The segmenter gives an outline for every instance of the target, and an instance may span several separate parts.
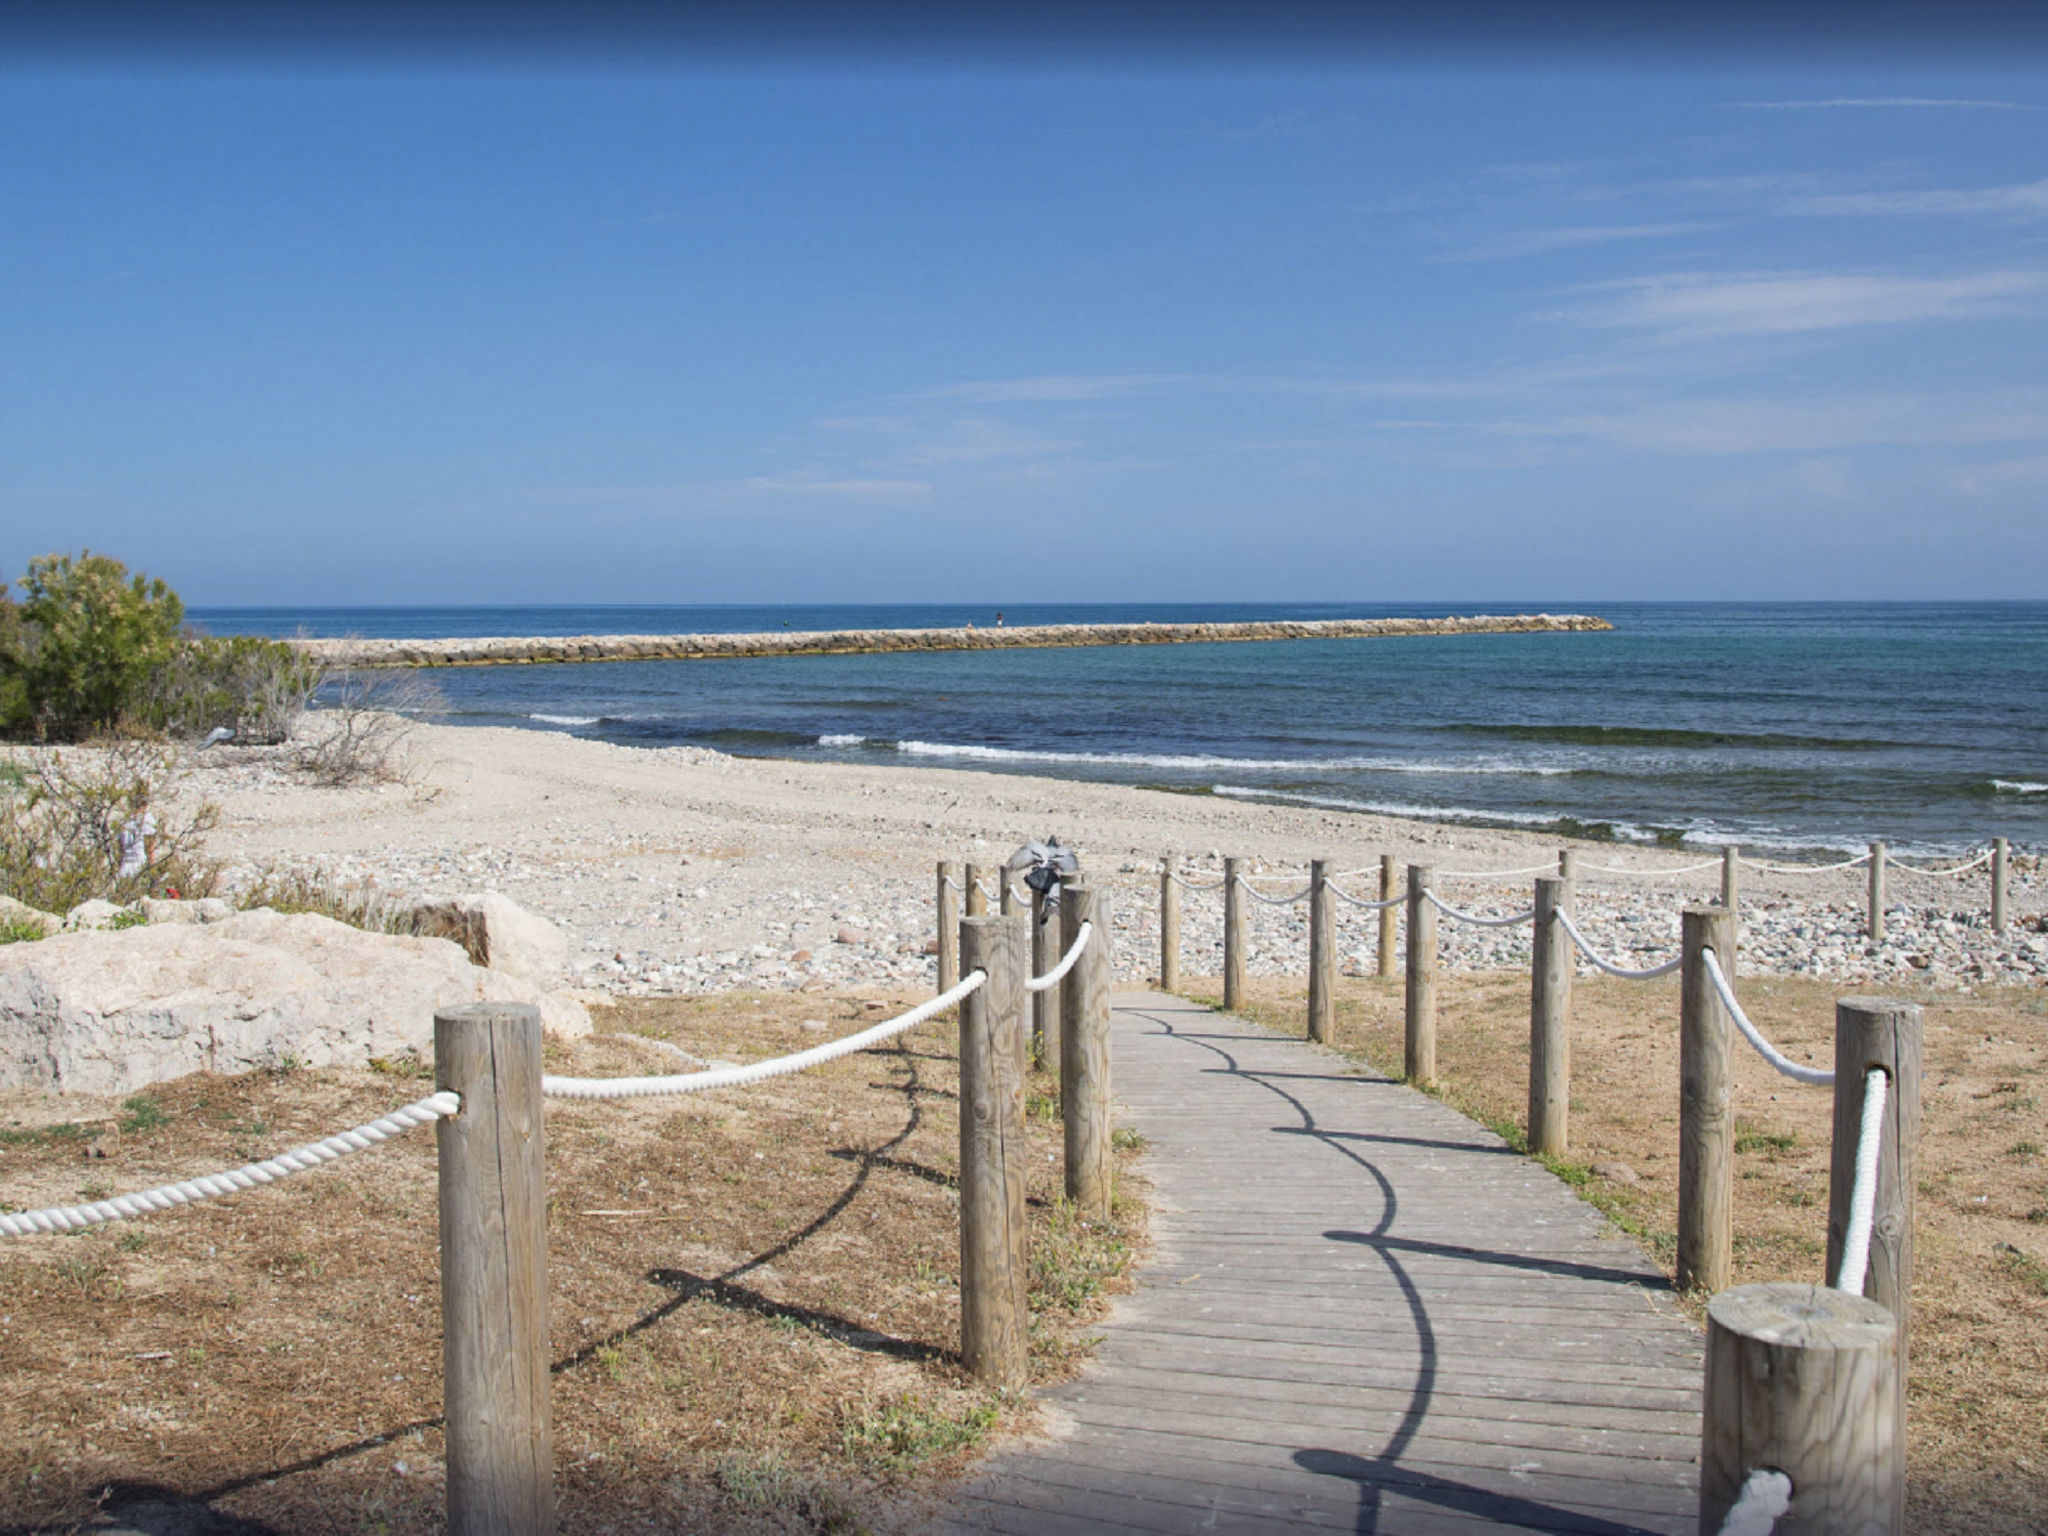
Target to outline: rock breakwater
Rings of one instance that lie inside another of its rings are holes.
[[[440,667],[669,659],[707,659],[769,656],[1243,642],[1485,634],[1605,631],[1612,625],[1592,615],[1523,614],[1338,620],[1034,625],[1030,626],[644,635],[589,635],[568,637],[324,638],[297,641],[311,655],[329,666]]]

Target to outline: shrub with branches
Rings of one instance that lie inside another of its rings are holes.
[[[122,904],[147,896],[199,897],[211,893],[218,870],[200,857],[200,843],[217,822],[217,807],[179,796],[180,766],[175,749],[131,738],[72,749],[40,748],[12,761],[15,774],[0,776],[0,892],[41,910],[60,913],[96,897]],[[148,857],[138,868],[122,874],[124,831],[148,824],[155,829],[146,841]]]
[[[289,642],[252,636],[187,637],[150,679],[142,714],[148,724],[176,736],[200,738],[216,728],[231,729],[236,745],[276,745],[289,740],[323,679],[322,667],[307,654]]]
[[[120,561],[87,550],[76,557],[55,553],[32,560],[18,584],[23,594],[0,621],[0,728],[46,740],[74,740],[117,727],[141,710],[150,678],[173,658],[183,622],[183,603],[164,582],[129,572]]]
[[[421,718],[445,707],[441,692],[416,672],[352,669],[328,674],[316,698],[317,707],[304,718],[299,756],[300,766],[323,784],[340,785],[368,782],[411,782],[421,769],[412,741]]]

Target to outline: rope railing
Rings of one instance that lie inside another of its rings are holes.
[[[1758,1468],[1749,1473],[1739,1494],[1718,1529],[1717,1536],[1772,1536],[1777,1521],[1789,1510],[1793,1484],[1784,1472],[1770,1468]]]
[[[1479,927],[1504,928],[1519,926],[1532,920],[1536,916],[1534,907],[1508,917],[1495,918],[1487,917],[1451,906],[1438,897],[1434,891],[1425,888],[1423,894],[1438,911],[1456,921]]]
[[[348,1154],[367,1149],[411,1129],[460,1112],[460,1095],[442,1090],[370,1122],[264,1160],[228,1170],[80,1206],[61,1206],[0,1215],[0,1236],[12,1237],[38,1233],[73,1231],[115,1220],[126,1219],[251,1189],[326,1164]]]
[[[1539,865],[1504,870],[1474,871],[1439,870],[1434,873],[1436,879],[1480,880],[1512,878],[1554,872],[1556,865],[1547,862]],[[1352,874],[1363,873],[1367,871],[1353,871]]]
[[[1405,897],[1397,896],[1383,900],[1375,900],[1354,896],[1343,890],[1332,881],[1325,880],[1325,889],[1345,903],[1357,908],[1373,910],[1383,910],[1400,906],[1404,903]]]
[[[1837,863],[1817,866],[1796,864],[1783,864],[1740,857],[1740,863],[1748,867],[1771,874],[1800,876],[1821,874],[1845,870],[1867,864],[1871,856],[1868,852]]]
[[[1561,907],[1557,910],[1558,920],[1579,952],[1599,970],[1622,979],[1644,981],[1675,973],[1683,963],[1683,955],[1652,967],[1637,969],[1620,966],[1599,953],[1578,927],[1569,912]]]
[[[1716,858],[1694,864],[1664,869],[1643,869],[1620,866],[1581,864],[1576,867],[1578,871],[1652,879],[1677,877],[1722,867],[1722,859]]]
[[[1073,943],[1055,966],[1043,975],[1027,979],[1024,986],[1027,992],[1036,993],[1048,991],[1059,983],[1077,962],[1088,945],[1093,933],[1093,923],[1085,920],[1080,925]]]
[[[1227,882],[1220,877],[1212,881],[1191,881],[1177,871],[1168,875],[1175,883],[1185,890],[1200,892],[1223,889]]]
[[[1881,1154],[1888,1075],[1880,1066],[1867,1070],[1853,1183],[1842,1253],[1834,1287],[1858,1296],[1865,1294],[1870,1246],[1873,1231],[1879,1159]]]
[[[974,883],[984,896],[991,900],[998,900],[1000,895],[1000,885],[994,881],[986,881],[977,879]]]
[[[1830,1085],[1836,1080],[1833,1071],[1803,1066],[1790,1060],[1766,1039],[1744,1012],[1714,951],[1709,947],[1701,951],[1705,970],[1722,1003],[1745,1038],[1764,1059],[1782,1074],[1796,1081],[1813,1085]]]
[[[1894,857],[1888,857],[1887,868],[1904,871],[1916,875],[1935,878],[1951,878],[1963,875],[1990,862],[1992,858],[1992,851],[1987,849],[1966,862],[1946,868],[1930,868],[1912,865]]]
[[[740,1086],[800,1071],[864,1050],[917,1026],[967,998],[987,981],[987,972],[977,969],[953,988],[900,1015],[849,1036],[795,1053],[742,1066],[715,1068],[694,1073],[620,1078],[583,1078],[549,1075],[542,1078],[542,1094],[547,1097],[575,1099],[611,1099],[668,1096]]]
[[[1293,905],[1309,897],[1313,891],[1313,883],[1287,896],[1281,897],[1269,896],[1256,889],[1246,877],[1240,875],[1237,879],[1238,886],[1257,901],[1267,905],[1278,906]]]

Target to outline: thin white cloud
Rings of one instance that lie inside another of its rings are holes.
[[[1151,394],[1175,387],[1198,387],[1208,381],[1204,375],[1167,373],[1126,373],[1120,374],[1048,375],[1002,380],[970,381],[941,387],[925,392],[927,398],[955,399],[984,404],[1035,402],[1086,401]]]
[[[2048,294],[2048,271],[2010,269],[1942,277],[1823,272],[1677,273],[1599,285],[1585,291],[1599,296],[1548,316],[1599,327],[1643,330],[1675,339],[1803,333],[1863,326],[1980,319],[2028,313]]]
[[[1784,205],[1785,211],[1796,214],[1852,216],[2005,215],[2027,217],[2048,217],[2048,177],[2034,182],[1975,189],[1931,189],[1833,194],[1792,199]]]
[[[836,476],[816,471],[791,471],[771,475],[747,477],[725,483],[734,489],[779,495],[819,495],[855,499],[894,500],[926,496],[934,489],[930,481],[920,479]]]
[[[1437,259],[1450,262],[1470,262],[1512,258],[1585,248],[1614,243],[1661,239],[1710,231],[1726,227],[1718,221],[1680,221],[1676,222],[1568,227],[1533,230],[1507,236],[1486,246],[1442,256]]]
[[[2036,487],[2048,487],[2048,454],[1991,463],[1960,472],[1955,480],[1959,489],[1969,495],[1987,495],[2013,490],[2031,490]]]
[[[1659,403],[1639,409],[1497,423],[1491,429],[1510,436],[1586,440],[1629,451],[1689,456],[1717,456],[1779,453],[1832,454],[1860,448],[1913,447],[1961,447],[1984,444],[2048,442],[2048,401],[2035,394],[2012,396],[1939,396],[1914,393],[1872,394],[1828,398],[1689,399]]]
[[[2034,111],[2040,109],[2029,104],[1994,99],[1906,97],[1834,97],[1836,98],[1740,101],[1724,103],[1728,107],[1745,110],[1792,111],[1843,109],[1945,109],[2019,111]]]
[[[1036,458],[1072,452],[1078,445],[1074,442],[1023,431],[991,418],[975,417],[952,422],[922,442],[909,447],[893,456],[905,463],[921,466],[976,464],[999,460]]]

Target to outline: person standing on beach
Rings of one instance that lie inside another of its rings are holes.
[[[156,835],[157,825],[146,798],[137,802],[134,815],[122,825],[119,836],[121,853],[116,879],[127,879],[142,872],[150,860],[150,841]]]
[[[996,627],[1004,627],[1004,615],[1000,610],[996,616]]]

